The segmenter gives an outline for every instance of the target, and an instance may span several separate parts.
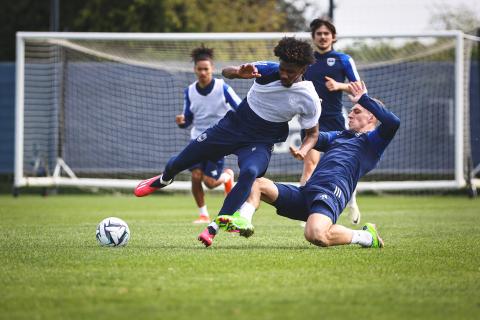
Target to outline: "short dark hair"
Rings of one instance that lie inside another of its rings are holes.
[[[377,98],[372,98],[372,100],[373,100],[383,108],[385,108],[385,105],[383,101]],[[381,124],[380,120],[378,120],[379,119],[375,117],[377,120],[375,125],[377,127]]]
[[[315,18],[310,24],[310,30],[312,38],[313,38],[316,31],[316,30],[322,26],[325,26],[332,34],[335,39],[336,35],[336,29],[332,22],[325,18]]]
[[[378,98],[374,97],[370,98],[373,100],[382,107],[385,108],[385,105],[383,101]]]
[[[192,51],[190,55],[192,58],[192,60],[195,64],[196,62],[206,60],[213,61],[214,53],[214,49],[205,47],[202,43],[201,46],[194,49]]]
[[[285,37],[280,40],[276,47],[274,49],[274,55],[284,62],[293,63],[299,66],[306,66],[312,64],[314,61],[313,51],[310,44],[308,42],[291,37]]]

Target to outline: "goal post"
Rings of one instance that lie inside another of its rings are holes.
[[[169,158],[179,152],[189,141],[188,130],[177,129],[173,115],[181,113],[183,106],[183,89],[195,80],[189,52],[202,43],[215,48],[215,77],[219,77],[222,66],[260,60],[275,60],[272,47],[284,36],[310,39],[310,33],[168,33],[154,34],[132,33],[79,33],[17,32],[16,89],[16,110],[14,188],[41,186],[45,187],[62,186],[118,188],[133,188],[139,180],[160,172]],[[370,94],[383,100],[390,109],[400,116],[402,125],[395,139],[385,153],[383,163],[359,182],[359,190],[417,190],[458,189],[466,186],[467,165],[466,154],[471,148],[465,133],[470,128],[468,112],[468,69],[465,62],[469,55],[465,52],[464,34],[458,30],[420,34],[374,35],[343,35],[335,45],[335,49],[347,52],[355,59],[361,78],[366,81]],[[290,125],[290,135],[285,143],[276,145],[267,175],[276,181],[297,183],[302,169],[302,164],[288,155],[288,144],[299,145],[299,125],[294,121]],[[168,190],[189,190],[190,185],[188,172],[179,175]],[[251,82],[247,80],[226,80],[241,97],[245,97]],[[229,155],[226,163],[237,172],[236,159]],[[344,104],[348,108],[350,103],[345,99]]]

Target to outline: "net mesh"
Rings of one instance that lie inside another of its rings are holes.
[[[189,55],[192,49],[202,44],[215,48],[215,76],[220,78],[221,67],[259,60],[275,60],[273,48],[279,40],[253,40],[163,41],[35,39],[25,41],[25,60],[24,177],[51,175],[58,158],[62,158],[78,177],[141,179],[160,172],[170,157],[178,153],[189,142],[189,131],[177,127],[174,120],[176,115],[183,111],[183,89],[194,81],[193,65]],[[386,106],[400,117],[402,124],[395,138],[387,149],[378,167],[362,181],[390,181],[454,179],[455,157],[455,42],[453,38],[416,37],[396,39],[342,38],[335,45],[335,49],[346,52],[354,58],[361,77],[367,83],[369,94],[382,100]],[[303,164],[289,156],[288,145],[300,145],[299,126],[294,120],[290,127],[290,136],[284,144],[277,144],[266,176],[279,181],[299,181]],[[252,80],[226,80],[241,98],[245,97]],[[235,156],[228,156],[226,165],[238,172]],[[176,180],[189,180],[189,173],[183,173]],[[351,104],[345,97],[344,106],[349,109]]]

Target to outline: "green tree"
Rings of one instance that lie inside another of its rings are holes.
[[[296,31],[305,29],[305,21],[300,10],[285,0],[209,0],[119,0],[115,1],[107,0],[88,0],[72,24],[73,29],[80,31],[136,32],[241,32]]]
[[[15,56],[15,35],[17,31],[49,31],[49,0],[40,0],[36,1],[28,0],[8,0],[2,2],[0,13],[0,61],[14,60]]]
[[[60,31],[93,32],[276,32],[302,31],[306,30],[307,24],[303,15],[304,10],[312,4],[314,0],[161,0],[99,0],[67,1],[60,1]],[[15,60],[15,31],[48,31],[50,20],[50,0],[4,0],[0,12],[0,60]]]

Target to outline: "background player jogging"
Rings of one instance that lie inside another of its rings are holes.
[[[191,132],[191,140],[195,139],[204,131],[218,122],[229,110],[234,109],[240,104],[241,100],[231,87],[225,83],[223,79],[213,78],[213,66],[214,50],[211,48],[205,48],[203,45],[191,51],[191,56],[194,63],[194,70],[197,80],[186,88],[184,94],[184,106],[183,113],[176,116],[175,121],[180,128],[186,128],[192,125]],[[193,223],[209,223],[210,221],[207,206],[205,202],[205,194],[202,186],[202,182],[210,189],[214,188],[222,184],[225,186],[225,194],[228,194],[233,186],[234,180],[234,172],[230,169],[223,170],[225,158],[221,157],[215,161],[203,161],[194,165],[188,169],[191,171],[191,190],[199,211],[199,217]]]

